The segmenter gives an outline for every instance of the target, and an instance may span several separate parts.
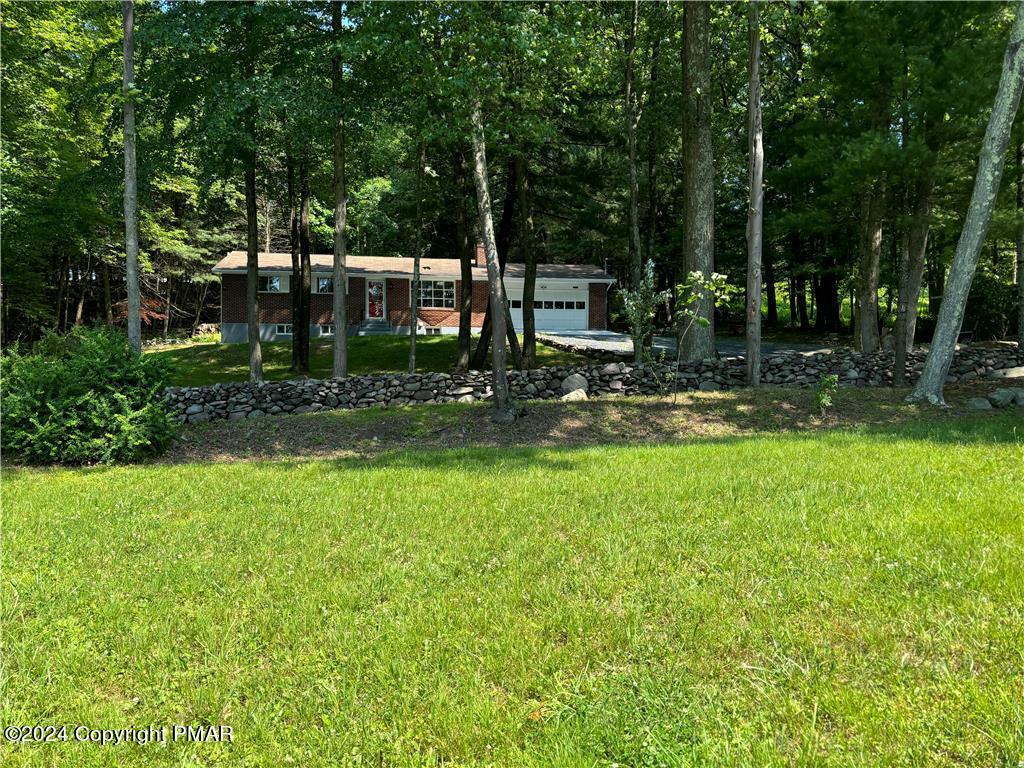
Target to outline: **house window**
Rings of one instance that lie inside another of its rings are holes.
[[[259,276],[258,280],[259,292],[264,293],[282,293],[286,291],[286,279],[282,276]]]
[[[542,309],[543,307],[543,302],[541,301],[534,301],[534,309]]]
[[[522,308],[522,301],[520,300],[511,300],[510,303],[511,308],[515,309],[519,309]]]
[[[280,336],[291,336],[293,332],[292,324],[275,324],[275,335]]]
[[[578,301],[574,304],[577,310],[582,310],[586,309],[586,303],[583,301]]]
[[[419,306],[425,308],[455,308],[455,281],[419,281]]]
[[[543,304],[544,304],[543,308],[546,309],[553,309],[554,307],[554,302],[552,301],[544,301]]]
[[[325,294],[329,294],[333,293],[333,277],[318,277],[315,279],[314,290],[315,293]]]
[[[437,327],[425,327],[424,330],[425,335],[432,336],[437,336],[441,335],[441,328]]]
[[[335,333],[335,326],[332,324],[321,324],[319,326],[320,336],[333,336]]]

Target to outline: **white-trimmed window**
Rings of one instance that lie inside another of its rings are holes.
[[[424,330],[424,334],[430,336],[438,336],[442,333],[440,327],[425,327]]]
[[[313,281],[312,289],[314,293],[327,294],[333,293],[333,277],[324,277],[316,276]]]
[[[321,324],[319,326],[320,336],[333,336],[335,333],[335,324]]]
[[[455,281],[421,280],[419,284],[419,307],[426,308],[455,308]]]
[[[288,277],[285,275],[260,275],[258,278],[258,288],[260,293],[286,293],[288,290]]]
[[[275,336],[291,336],[293,333],[293,328],[292,324],[275,324]]]

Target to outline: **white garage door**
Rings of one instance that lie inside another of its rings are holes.
[[[587,290],[565,290],[541,289],[539,285],[535,295],[534,310],[537,331],[554,330],[584,330],[588,328]],[[517,330],[522,330],[522,317],[521,292],[510,293],[511,314]]]

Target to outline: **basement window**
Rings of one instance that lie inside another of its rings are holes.
[[[275,324],[275,335],[280,336],[291,336],[293,332],[293,328],[292,324]]]
[[[333,336],[335,333],[335,326],[332,324],[321,324],[319,326],[320,336]]]
[[[441,335],[441,328],[437,327],[425,327],[424,330],[424,334],[428,336],[437,336]]]

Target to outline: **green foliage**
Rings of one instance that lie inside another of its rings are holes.
[[[620,291],[620,297],[624,314],[631,332],[638,362],[645,357],[649,357],[648,346],[654,330],[655,313],[658,307],[666,303],[671,297],[671,291],[659,291],[655,289],[654,262],[649,260],[644,265],[641,283],[634,289],[626,288]]]
[[[14,350],[3,355],[0,388],[3,416],[2,446],[7,456],[27,463],[42,464],[117,463],[135,461],[158,455],[169,445],[175,429],[160,395],[168,375],[168,364],[154,356],[134,356],[123,334],[107,328],[77,329],[64,336],[48,332],[27,355]]]
[[[1017,319],[1017,302],[1016,289],[1013,283],[982,268],[977,271],[973,280],[961,330],[973,332],[976,340],[999,339],[1011,334]]]
[[[838,392],[838,376],[833,374],[822,376],[819,381],[816,393],[816,402],[823,418],[825,417],[829,408],[833,405],[833,396]]]

